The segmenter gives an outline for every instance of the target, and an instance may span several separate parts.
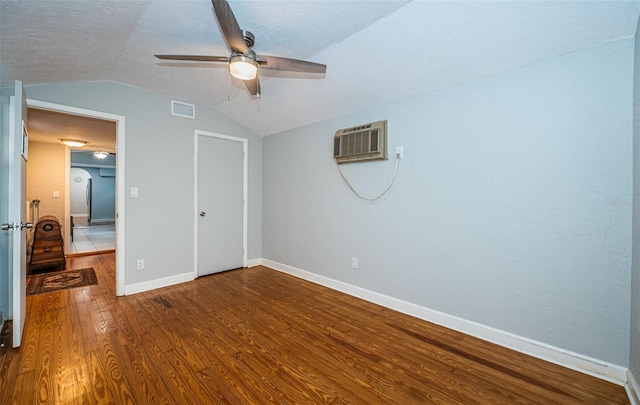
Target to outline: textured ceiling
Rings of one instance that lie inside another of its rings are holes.
[[[394,100],[421,94],[617,39],[634,35],[640,9],[640,1],[399,1],[383,0],[361,1],[229,1],[241,27],[255,33],[257,53],[305,59],[327,64],[327,74],[321,77],[261,71],[262,98],[251,98],[240,81],[229,78],[225,64],[186,64],[159,62],[153,54],[187,54],[228,55],[209,0],[67,1],[1,0],[0,5],[0,78],[2,86],[11,85],[16,78],[27,84],[90,80],[112,80],[169,94],[186,100],[213,105],[230,117],[262,136],[321,121]]]

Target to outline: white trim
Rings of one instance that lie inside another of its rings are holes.
[[[625,390],[629,399],[631,405],[640,405],[640,385],[634,376],[630,369],[627,372],[627,383],[625,386]]]
[[[114,169],[117,167],[114,165],[104,165],[98,164],[82,163],[78,163],[75,162],[71,165],[73,165],[73,167],[85,168],[83,167],[96,168]]]
[[[247,268],[248,248],[248,205],[249,201],[248,188],[248,139],[239,138],[242,139],[243,149],[243,266]]]
[[[63,215],[64,215],[63,221],[64,225],[64,253],[69,255],[71,247],[71,236],[72,230],[70,209],[71,203],[70,192],[71,183],[70,179],[71,165],[71,155],[70,148],[65,148],[64,155],[65,166],[64,167],[64,194],[65,198]]]
[[[31,99],[27,99],[27,106],[46,110],[63,112],[77,115],[113,121],[116,123],[116,235],[116,295],[121,296],[125,294],[125,197],[125,116],[119,115],[60,104]],[[69,199],[68,193],[65,198]],[[69,181],[68,176],[65,181]]]
[[[248,268],[257,266],[262,265],[262,259],[260,258],[256,258],[258,259],[252,259],[247,261],[245,267],[249,267]]]
[[[262,259],[262,264],[274,269],[374,303],[419,318],[526,354],[586,374],[623,386],[627,381],[626,368],[543,343],[438,311],[421,306],[326,277],[267,259]]]
[[[194,191],[194,277],[198,277],[198,226],[199,222],[198,217],[198,170],[199,136],[204,136],[237,142],[241,142],[243,146],[243,198],[244,202],[243,209],[243,267],[247,267],[248,241],[248,183],[248,139],[214,133],[196,129],[194,132],[194,166],[193,164],[194,175],[193,179]]]
[[[127,285],[125,288],[125,295],[130,295],[152,290],[169,286],[191,281],[194,280],[193,273],[189,272],[190,273],[185,273],[171,276],[159,279],[156,279],[135,284]]]
[[[102,219],[91,219],[91,223],[93,224],[110,223],[115,221],[115,218],[104,218]]]
[[[193,272],[193,277],[196,278],[198,277],[198,226],[199,222],[198,217],[198,200],[199,196],[198,189],[198,167],[199,163],[198,154],[199,153],[198,132],[196,129],[194,132],[194,145],[193,168],[193,172],[194,174],[193,179],[194,201],[193,217],[194,219],[194,234],[193,238],[194,242],[193,249],[194,249],[193,254],[194,263]]]

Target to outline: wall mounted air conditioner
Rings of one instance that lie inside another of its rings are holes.
[[[387,121],[385,120],[349,128],[339,130],[335,133],[334,140],[334,157],[338,164],[362,161],[377,160],[387,160]]]

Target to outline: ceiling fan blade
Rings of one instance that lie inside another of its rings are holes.
[[[248,90],[251,95],[254,96],[260,97],[261,93],[260,83],[259,78],[259,76],[256,76],[256,78],[251,80],[245,80],[244,83]]]
[[[249,54],[249,48],[245,42],[240,27],[227,1],[225,0],[211,0],[220,28],[227,43],[231,50],[240,53],[245,54]]]
[[[257,55],[258,62],[261,68],[295,72],[318,73],[326,73],[326,65],[317,63],[294,59],[264,55]]]
[[[216,62],[228,62],[230,57],[215,56],[193,55],[154,55],[156,58],[164,60],[170,60],[193,61]]]

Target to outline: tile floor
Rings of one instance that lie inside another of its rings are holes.
[[[74,237],[69,252],[70,254],[109,250],[115,249],[115,225],[111,224],[107,225],[74,226]]]

